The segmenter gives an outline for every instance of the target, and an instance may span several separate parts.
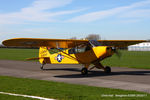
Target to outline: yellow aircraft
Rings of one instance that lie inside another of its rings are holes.
[[[81,74],[85,75],[88,74],[88,70],[90,70],[94,68],[102,69],[105,71],[103,72],[109,73],[111,72],[111,68],[108,66],[104,67],[100,62],[106,58],[110,57],[115,53],[119,55],[118,51],[116,50],[122,47],[126,47],[129,45],[135,44],[143,42],[147,42],[144,40],[82,40],[64,39],[50,39],[32,38],[13,38],[15,39],[11,39],[3,41],[3,44],[6,46],[10,46],[29,47],[39,47],[39,57],[37,58],[30,58],[27,60],[36,60],[38,59],[41,64],[41,69],[43,69],[43,66],[46,64],[81,64],[84,66],[81,71]],[[59,50],[59,52],[52,54],[50,54],[48,49],[49,49],[53,50],[54,48],[58,50]],[[89,67],[92,63],[93,67],[89,68]]]

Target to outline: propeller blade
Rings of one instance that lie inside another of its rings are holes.
[[[119,50],[115,50],[117,51],[115,52],[118,57],[121,58],[121,54],[122,55],[120,51]]]
[[[112,47],[112,51],[114,51],[114,54],[115,52],[119,59],[120,57],[121,59],[121,55],[122,55],[120,51],[119,52],[118,48],[114,47]]]

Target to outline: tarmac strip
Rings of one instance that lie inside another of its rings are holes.
[[[42,80],[47,80],[61,82],[76,84],[80,84],[85,85],[100,87],[114,88],[128,90],[142,91],[143,92],[150,93],[150,70],[146,69],[140,69],[128,68],[112,67],[112,72],[111,74],[107,74],[102,71],[103,70],[95,69],[89,72],[90,73],[86,76],[81,75],[80,71],[82,67],[81,65],[50,65],[52,64],[46,65],[44,66],[45,70],[40,70],[40,64],[37,62],[20,61],[16,61],[0,60],[0,75],[6,76],[10,76],[24,78],[28,78]]]
[[[56,99],[43,98],[44,97],[33,96],[27,95],[17,94],[4,92],[0,92],[0,94],[10,95],[14,96],[18,96],[30,98],[42,100],[54,100]]]

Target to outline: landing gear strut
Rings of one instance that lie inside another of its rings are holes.
[[[98,62],[93,65],[96,65],[89,69],[91,70],[96,67],[96,68],[101,69],[103,69],[105,73],[111,73],[111,68],[108,66],[104,67],[101,63]]]

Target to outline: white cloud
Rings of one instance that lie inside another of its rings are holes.
[[[123,20],[119,20],[119,23],[124,24],[136,23],[142,21],[139,19],[125,19]]]
[[[71,3],[73,1],[71,0],[37,0],[33,2],[29,7],[23,8],[19,11],[21,12],[17,12],[2,14],[0,14],[0,24],[17,24],[29,22],[51,22],[56,21],[55,17],[59,16],[60,15],[70,14],[79,12],[83,10],[84,9],[72,10],[64,11],[50,12],[50,10],[56,8],[65,6]]]
[[[135,8],[146,6],[148,5],[149,7],[150,3],[150,0],[146,0],[144,1],[139,2],[135,3],[134,3],[128,6],[119,7],[115,8],[102,11],[93,12],[78,16],[71,19],[67,20],[67,22],[90,22],[98,20],[109,17],[115,15],[124,13]]]
[[[135,10],[127,12],[119,16],[119,17],[124,18],[150,18],[150,9],[141,9],[139,10]]]
[[[38,11],[41,10],[51,9],[64,6],[71,3],[73,1],[71,0],[39,0],[35,1],[32,5],[32,7],[30,7],[29,8],[30,11],[30,8],[34,9],[35,11],[38,10]],[[26,10],[24,11],[28,10],[28,8],[24,8],[23,10]]]

